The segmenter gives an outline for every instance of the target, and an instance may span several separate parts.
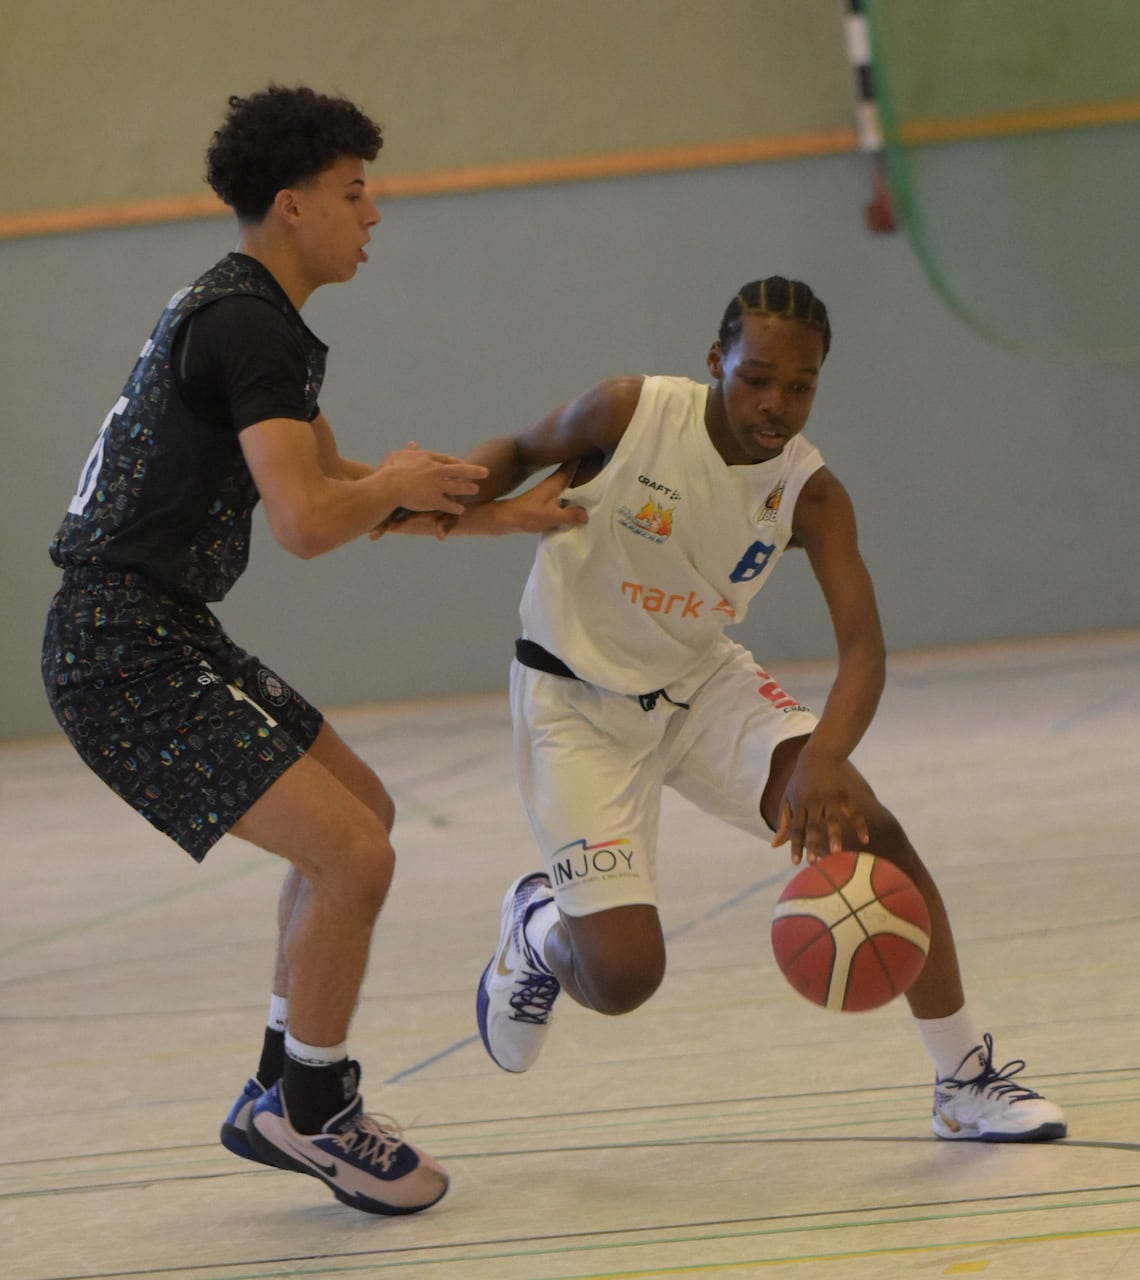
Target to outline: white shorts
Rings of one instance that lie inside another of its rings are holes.
[[[511,694],[517,779],[526,809],[541,849],[560,911],[580,917],[623,905],[656,904],[656,847],[662,786],[669,785],[702,810],[760,837],[769,832],[759,808],[775,748],[782,740],[810,734],[818,721],[810,710],[785,693],[740,645],[730,644],[725,661],[690,697],[688,710],[660,697],[652,710],[644,710],[638,698],[512,663]]]

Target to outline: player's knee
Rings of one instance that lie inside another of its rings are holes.
[[[608,972],[598,978],[590,987],[591,1007],[597,1012],[612,1016],[622,1015],[633,1011],[650,999],[660,986],[664,976],[664,964],[644,963],[639,965],[630,965],[617,972]]]
[[[376,813],[387,832],[393,831],[396,815],[396,809],[395,802],[385,788],[380,784],[380,792],[375,809]]]
[[[563,918],[569,933],[574,979],[584,1000],[592,1010],[610,1015],[628,1013],[647,1001],[660,986],[665,970],[665,945],[656,908],[646,905],[631,905],[579,918]]]
[[[337,877],[339,890],[346,910],[373,921],[379,913],[391,884],[395,863],[395,852],[379,819],[359,826],[346,842],[337,861]]]
[[[393,829],[396,812],[395,803],[380,778],[375,772],[368,770],[364,783],[364,793],[361,798],[378,818],[388,833]]]

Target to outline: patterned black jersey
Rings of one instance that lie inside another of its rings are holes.
[[[221,600],[247,566],[252,512],[259,496],[237,439],[241,428],[272,417],[315,418],[328,349],[314,336],[268,270],[249,256],[233,253],[172,297],[144,347],[119,398],[105,420],[49,553],[56,565],[139,572],[175,594],[207,601]],[[175,369],[178,335],[207,308],[229,298],[241,299],[243,332],[255,327],[241,370],[242,385],[255,387],[260,413],[251,418],[236,411],[228,380],[238,377],[224,359],[196,396],[188,396]],[[273,355],[258,368],[258,351]],[[215,413],[202,407],[207,404],[222,407]]]

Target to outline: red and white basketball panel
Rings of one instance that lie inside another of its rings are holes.
[[[894,864],[869,852],[844,852],[827,856],[799,871],[780,894],[773,917],[771,933],[774,956],[788,981],[802,996],[827,1009],[855,1012],[877,1008],[906,991],[921,972],[930,946],[930,919],[926,904],[912,880]]]

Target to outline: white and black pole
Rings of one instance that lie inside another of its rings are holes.
[[[871,56],[870,33],[863,0],[846,0],[846,46],[854,77],[856,92],[855,122],[859,149],[871,159],[873,196],[865,211],[867,226],[875,232],[889,232],[896,229],[896,220],[886,175],[885,144],[876,96]]]

